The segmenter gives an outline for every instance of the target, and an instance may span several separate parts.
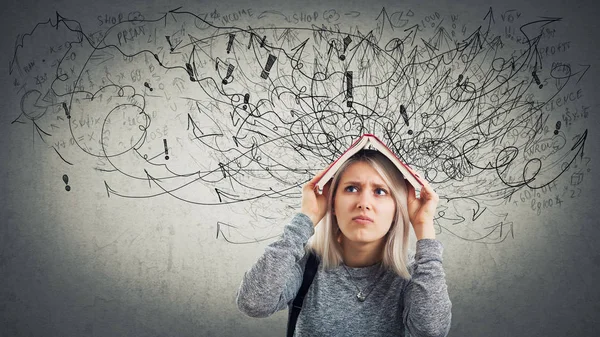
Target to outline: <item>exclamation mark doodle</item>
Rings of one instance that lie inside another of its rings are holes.
[[[561,127],[561,123],[559,120],[556,124],[556,129],[554,130],[554,134],[557,135],[558,135],[559,131]]]
[[[71,189],[69,185],[68,186],[68,181],[69,179],[67,175],[65,173],[62,178],[63,178],[63,180],[66,185],[65,187],[66,191],[70,191]]]
[[[173,52],[174,50],[174,46],[172,44],[169,36],[165,36],[166,39],[170,47],[170,51]]]
[[[154,58],[156,59],[159,64],[160,65],[162,66],[161,60],[160,62],[158,55],[157,54],[153,54]]]
[[[226,77],[222,80],[222,83],[225,85],[232,82],[234,80],[232,79],[228,81],[228,79],[232,74],[234,70],[235,66],[229,63]]]
[[[409,127],[409,121],[405,106],[404,108],[404,105],[401,105],[400,108],[400,113],[407,127],[408,125]],[[408,134],[411,135],[413,134],[413,131],[409,129]]]
[[[246,93],[244,96],[244,102],[243,109],[245,110],[247,109],[247,105],[249,102],[249,97],[250,97],[249,93]]]
[[[188,74],[190,77],[190,81],[195,82],[194,73],[193,69],[190,63],[186,63],[186,70]]]
[[[544,87],[543,86],[540,81],[539,77],[537,75],[535,70],[534,72],[533,70],[532,75],[536,83],[539,87],[540,89]]]
[[[252,33],[251,32],[250,37],[247,49],[250,49],[252,47],[253,41],[254,33]]]
[[[227,52],[228,54],[232,51],[231,50],[235,36],[235,34],[229,34],[229,39],[227,47]]]
[[[343,54],[339,56],[340,60],[344,61],[345,59],[345,55],[344,55],[347,49],[347,48],[352,41],[352,40],[348,34],[343,40],[344,44],[344,49]]]
[[[267,79],[269,75],[269,73],[276,59],[276,56],[269,54],[267,62],[265,67],[261,74],[261,76],[263,79]]]
[[[163,139],[165,154],[165,159],[168,160],[169,160],[168,150],[167,141],[166,139]]]
[[[463,76],[461,73],[458,78],[458,82],[456,86],[457,87],[459,87],[462,80],[463,80]]]
[[[146,87],[149,89],[151,90],[149,91],[153,91],[153,88],[151,88],[148,82],[145,82],[144,85]]]
[[[65,111],[65,113],[68,119],[72,118],[71,117],[70,114],[68,110],[67,104],[64,102],[63,101],[62,106]]]
[[[265,46],[266,38],[266,34],[265,37],[264,35],[261,41],[260,46],[262,48],[266,47]]]
[[[346,71],[346,93],[347,103],[347,107],[352,107],[353,99],[353,87],[352,78],[353,74],[352,71]]]

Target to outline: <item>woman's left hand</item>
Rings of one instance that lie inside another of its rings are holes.
[[[421,189],[419,198],[416,197],[416,189],[409,183],[407,183],[408,191],[408,198],[407,203],[409,218],[418,240],[426,238],[435,239],[435,230],[433,224],[434,215],[440,198],[427,181],[423,181],[424,185]]]

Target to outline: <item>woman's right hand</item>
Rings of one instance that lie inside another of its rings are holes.
[[[314,227],[316,226],[324,216],[327,210],[327,198],[331,181],[327,182],[323,189],[323,194],[318,194],[316,184],[320,177],[328,168],[320,172],[303,186],[302,193],[301,212],[311,218]]]

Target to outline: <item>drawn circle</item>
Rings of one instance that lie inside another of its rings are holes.
[[[496,157],[495,167],[498,169],[502,167],[510,165],[512,162],[518,155],[519,150],[515,147],[508,147],[501,150]]]
[[[497,74],[499,75],[496,75],[496,79],[495,79],[498,83],[503,84],[507,83],[508,82],[508,78],[505,76],[501,74]]]
[[[327,80],[327,74],[323,72],[315,72],[313,75],[313,80],[316,81],[323,81]]]
[[[387,52],[391,52],[397,49],[399,49],[399,50],[401,54],[403,53],[404,45],[402,40],[398,38],[393,38],[385,45],[384,50]]]
[[[570,66],[566,65],[560,65],[553,67],[550,72],[550,76],[555,79],[566,79],[571,77],[571,70]],[[562,73],[567,75],[559,76],[559,73]]]
[[[434,105],[437,111],[442,112],[444,112],[448,110],[451,105],[455,104],[456,103],[452,101],[450,93],[443,92],[439,92],[434,99]]]
[[[453,179],[457,179],[459,175],[462,175],[459,168],[452,159],[453,158],[447,158],[441,162],[442,169],[445,174],[450,178]]]
[[[109,157],[123,154],[137,147],[145,141],[148,127],[150,126],[150,117],[145,113],[141,107],[133,104],[120,104],[113,108],[107,115],[102,126],[102,135],[101,139],[102,151],[101,155]],[[111,124],[106,124],[106,120],[111,119]]]
[[[541,160],[537,158],[533,158],[526,163],[524,168],[523,169],[523,178],[525,182],[529,183],[529,182],[534,180],[541,170],[542,164]]]
[[[494,71],[499,71],[497,72],[504,70],[504,65],[505,67],[506,62],[504,58],[497,58],[493,60],[491,66]]]
[[[427,181],[431,181],[435,180],[438,174],[438,170],[434,168],[428,168],[425,172],[425,178]]]
[[[27,118],[31,120],[35,120],[40,118],[47,112],[47,107],[44,107],[44,103],[41,99],[42,95],[38,90],[31,90],[24,94],[21,100],[21,111]]]

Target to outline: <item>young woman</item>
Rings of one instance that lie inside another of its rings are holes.
[[[237,294],[237,305],[242,312],[252,317],[266,317],[280,310],[290,307],[301,285],[308,253],[311,249],[322,261],[305,298],[295,329],[295,336],[446,336],[450,328],[451,308],[442,263],[443,246],[435,238],[433,220],[439,197],[426,182],[417,199],[415,189],[404,180],[401,174],[390,160],[376,150],[362,150],[347,161],[326,186],[322,195],[314,191],[318,175],[303,187],[301,209],[285,227],[282,238],[266,247],[265,252],[245,275]],[[408,236],[411,223],[417,239],[415,254],[408,254]]]

